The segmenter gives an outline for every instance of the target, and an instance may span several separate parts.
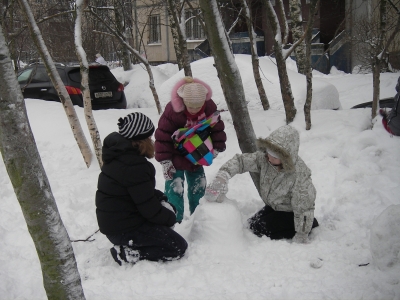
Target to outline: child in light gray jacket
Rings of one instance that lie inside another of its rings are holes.
[[[285,125],[272,132],[267,139],[259,138],[257,141],[258,151],[254,153],[237,154],[220,168],[213,182],[207,187],[205,196],[208,201],[223,201],[228,190],[228,180],[234,176],[245,172],[255,172],[260,174],[260,194],[266,206],[249,219],[250,229],[258,236],[266,235],[272,239],[292,239],[299,243],[306,243],[311,229],[318,226],[318,222],[314,217],[316,191],[311,179],[311,172],[304,162],[298,155],[300,141],[298,132],[293,127]]]

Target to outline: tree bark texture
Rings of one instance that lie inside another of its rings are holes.
[[[256,42],[256,34],[254,31],[250,10],[247,4],[246,0],[241,0],[244,11],[245,16],[248,30],[249,34],[251,53],[253,72],[254,77],[260,98],[261,103],[264,110],[268,110],[270,107],[269,103],[262,81],[259,69],[259,59],[257,51]]]
[[[147,59],[143,58],[138,51],[133,48],[125,41],[123,39],[117,32],[98,15],[92,10],[90,10],[90,12],[96,19],[104,24],[107,28],[120,42],[122,44],[134,55],[139,62],[143,63],[145,67],[149,77],[149,86],[152,92],[155,103],[159,114],[163,113],[162,112],[162,109],[160,104],[159,99],[154,83],[154,77],[152,72],[151,67]]]
[[[311,0],[309,6],[309,19],[307,23],[306,34],[305,40],[306,48],[305,66],[306,72],[307,90],[306,99],[304,107],[306,130],[310,130],[312,125],[311,120],[311,115],[312,93],[312,79],[311,56],[311,51],[312,31],[312,27],[314,22],[314,18],[316,10],[319,0]]]
[[[292,20],[291,25],[292,34],[293,38],[293,42],[295,42],[300,39],[301,39],[304,33],[303,27],[303,23],[301,5],[300,0],[289,0],[291,19]],[[307,71],[306,58],[307,60],[306,48],[306,44],[304,40],[293,50],[295,51],[297,68],[298,68],[298,73],[306,75]],[[309,16],[310,18],[315,16]]]
[[[278,13],[284,25],[284,30],[282,36],[282,44],[285,45],[288,43],[289,33],[289,28],[285,12],[284,5],[282,0],[277,0],[276,3],[276,4],[278,8]]]
[[[123,4],[122,2],[118,0],[113,0],[114,6],[114,10],[115,22],[117,30],[117,31],[121,33],[122,37],[125,42],[127,41],[127,33],[128,29],[126,25],[126,23],[123,16],[124,16],[123,10],[124,10]],[[124,71],[128,71],[133,69],[131,60],[128,49],[123,45],[122,46],[122,63]]]
[[[380,59],[376,57],[372,65],[373,85],[373,98],[372,105],[371,118],[373,119],[376,117],[379,106],[380,85],[380,72],[381,70],[380,65],[381,61]]]
[[[373,58],[372,68],[373,76],[373,96],[371,117],[373,120],[376,116],[379,108],[380,84],[380,79],[381,65],[383,61],[383,56],[384,46],[384,42],[386,34],[387,14],[387,0],[380,0],[379,5],[379,16],[380,20],[379,29],[378,43],[375,55]]]
[[[185,27],[185,23],[181,24],[182,20],[184,23],[184,16],[180,16],[180,1],[174,0],[167,0],[168,10],[169,14],[170,26],[173,38],[174,47],[177,59],[178,65],[179,70],[183,69],[185,76],[192,76],[192,73],[188,53],[187,47],[186,36],[183,31]]]
[[[24,100],[12,66],[10,57],[1,26],[0,29],[0,79],[1,83],[0,88],[0,148],[5,165],[16,196],[20,205],[39,258],[41,266],[44,286],[48,299],[86,299],[81,285],[81,281],[71,243],[67,232],[60,217],[47,176],[43,167],[30,126],[27,115]]]
[[[239,70],[235,62],[234,57],[230,50],[216,0],[201,0],[199,1],[206,25],[207,36],[212,50],[218,75],[227,105],[231,114],[240,149],[244,153],[251,153],[257,151],[256,138],[247,107],[243,86]],[[254,184],[259,192],[259,174],[253,173],[251,174]]]
[[[75,34],[75,44],[77,56],[80,62],[81,83],[81,87],[83,99],[84,107],[84,112],[85,118],[92,141],[96,157],[100,167],[101,168],[103,164],[102,157],[102,144],[99,132],[93,115],[89,84],[89,68],[86,53],[82,45],[82,25],[85,19],[84,11],[87,7],[89,1],[85,0],[87,1],[77,2],[76,9]]]
[[[268,0],[263,0],[266,11],[267,18],[272,31],[275,38],[273,43],[277,67],[278,74],[280,82],[281,93],[285,109],[286,117],[286,122],[287,124],[291,123],[294,119],[297,111],[294,104],[294,100],[288,75],[285,60],[283,55],[281,39],[280,26],[278,22],[278,19],[270,1]]]
[[[90,166],[92,159],[92,153],[84,134],[75,110],[69,95],[56,69],[53,61],[43,39],[40,31],[35,21],[31,10],[27,0],[19,0],[22,9],[27,20],[32,38],[43,60],[52,83],[59,94],[60,100],[66,113],[67,117],[75,139],[82,154],[87,167]]]

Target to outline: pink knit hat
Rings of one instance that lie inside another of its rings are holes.
[[[201,107],[204,103],[206,101],[206,97],[208,92],[208,89],[203,85],[199,83],[193,82],[193,78],[191,77],[185,77],[186,84],[184,84],[177,90],[177,94],[183,99],[185,105],[190,108],[194,108]]]

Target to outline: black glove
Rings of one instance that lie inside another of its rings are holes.
[[[168,201],[168,199],[166,195],[162,192],[156,189],[155,188],[154,194],[157,199],[161,202],[162,201]]]

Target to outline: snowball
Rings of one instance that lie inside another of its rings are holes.
[[[382,271],[391,269],[395,266],[400,266],[400,205],[391,205],[384,210],[376,219],[372,225],[371,230],[370,244],[371,252],[374,264]]]

